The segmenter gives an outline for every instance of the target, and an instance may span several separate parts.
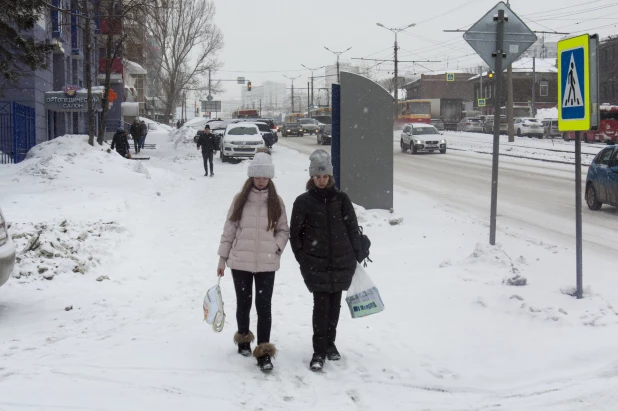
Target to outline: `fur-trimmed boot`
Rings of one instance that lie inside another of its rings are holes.
[[[255,339],[254,334],[250,331],[246,334],[239,334],[237,331],[234,335],[234,342],[238,347],[238,353],[246,357],[251,357],[251,344]]]
[[[269,343],[262,343],[257,346],[254,351],[253,355],[257,360],[257,364],[263,372],[269,372],[273,370],[273,365],[271,359],[275,357],[277,352],[276,348],[273,344]]]

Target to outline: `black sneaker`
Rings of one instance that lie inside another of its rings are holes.
[[[320,371],[323,369],[324,365],[324,357],[318,354],[314,353],[312,359],[310,363],[310,369],[313,371]]]
[[[212,173],[211,172],[210,177],[214,177],[214,173]]]
[[[333,346],[329,346],[327,350],[327,359],[331,361],[337,361],[341,359],[341,356],[337,349],[335,345],[331,345]]]
[[[208,176],[208,172],[207,174],[206,172],[204,176]]]
[[[265,372],[269,372],[273,370],[273,368],[274,368],[269,355],[264,355],[258,358],[257,359],[257,363],[261,370],[261,371]]]
[[[238,353],[245,357],[250,357],[252,354],[250,343],[239,343],[238,346]]]

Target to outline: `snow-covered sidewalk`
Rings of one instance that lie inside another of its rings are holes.
[[[285,250],[275,284],[272,341],[280,350],[273,375],[264,376],[251,360],[237,355],[231,339],[235,330],[235,298],[229,270],[222,282],[227,318],[224,331],[217,335],[202,320],[201,305],[205,290],[216,282],[217,247],[229,203],[246,178],[247,164],[215,164],[215,178],[204,177],[201,155],[192,144],[175,144],[165,132],[150,132],[147,142],[157,144],[149,162],[129,161],[85,143],[84,136],[66,136],[35,148],[29,159],[16,166],[0,166],[0,203],[22,251],[38,233],[40,245],[21,255],[13,277],[0,291],[0,409],[169,410],[219,409],[224,410],[356,410],[360,409],[409,410],[611,410],[618,399],[618,356],[615,351],[618,330],[618,280],[615,275],[615,260],[588,252],[585,282],[592,285],[581,302],[567,295],[575,277],[573,244],[556,244],[519,238],[517,229],[499,233],[499,247],[485,246],[488,232],[485,222],[457,213],[419,195],[395,193],[395,214],[358,208],[359,219],[373,243],[369,271],[380,290],[387,308],[382,314],[353,320],[343,306],[337,344],[345,359],[338,363],[328,362],[324,374],[310,372],[312,303],[290,249]],[[276,185],[289,210],[308,179],[308,157],[276,145],[272,153],[277,170]],[[509,286],[508,279],[526,277],[527,286]],[[404,219],[401,224],[390,225],[393,217]]]

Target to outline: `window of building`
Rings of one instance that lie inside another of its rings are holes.
[[[549,93],[548,92],[548,82],[543,81],[541,82],[540,83],[540,96],[545,97],[547,97]]]

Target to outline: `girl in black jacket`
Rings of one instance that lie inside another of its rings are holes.
[[[323,368],[325,358],[335,361],[341,358],[335,345],[336,331],[340,312],[342,291],[349,289],[356,267],[360,249],[360,235],[356,215],[351,202],[347,194],[336,189],[331,162],[330,154],[323,150],[316,150],[310,157],[311,162],[309,170],[311,178],[307,184],[307,191],[296,199],[292,212],[290,232],[290,243],[301,270],[306,285],[314,297],[313,322],[313,344],[314,352],[310,365],[311,370],[319,370]]]

